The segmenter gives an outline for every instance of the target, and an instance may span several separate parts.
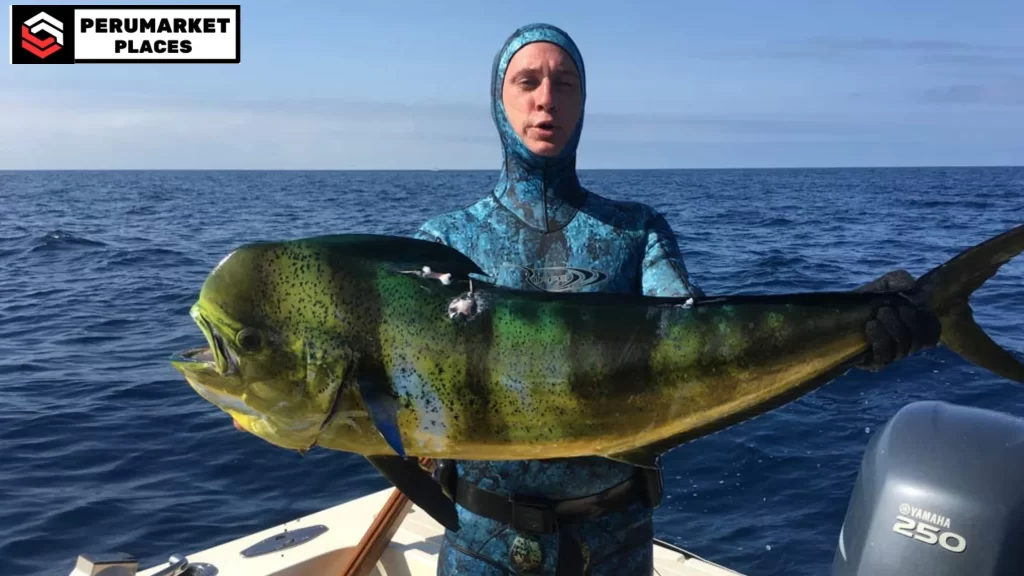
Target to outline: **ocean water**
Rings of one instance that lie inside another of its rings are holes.
[[[0,173],[0,575],[66,575],[78,553],[124,551],[140,557],[147,568],[176,552],[194,552],[388,486],[360,457],[320,449],[301,457],[234,430],[229,418],[194,394],[167,362],[171,352],[203,342],[187,313],[207,272],[233,247],[250,241],[344,232],[408,234],[431,215],[466,205],[488,192],[495,172],[18,172]],[[666,213],[677,234],[692,276],[710,293],[774,293],[851,288],[899,266],[919,275],[967,247],[1024,221],[1024,168],[651,171],[581,172],[581,181],[599,194],[647,202]],[[931,398],[1024,415],[1024,389],[965,362],[945,348],[910,358],[874,375],[855,370],[796,402],[717,434],[681,446],[664,457],[668,498],[656,514],[658,536],[747,575],[827,573],[865,443],[902,405]],[[1024,257],[1008,264],[972,298],[977,319],[997,341],[1024,359]]]

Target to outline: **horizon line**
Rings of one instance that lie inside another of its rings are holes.
[[[501,168],[307,168],[234,168],[224,167],[222,168],[0,168],[0,172],[500,172]],[[622,168],[576,168],[577,172],[656,171],[770,170],[844,170],[915,169],[970,168],[1024,168],[1024,164],[1017,165],[1007,164],[929,164],[913,165],[898,165],[798,166],[768,166],[700,167],[668,167],[652,168],[648,167]]]

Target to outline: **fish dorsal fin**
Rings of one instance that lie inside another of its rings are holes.
[[[438,242],[399,236],[367,234],[340,234],[313,237],[304,239],[299,242],[328,247],[336,247],[339,253],[347,257],[353,257],[387,265],[397,271],[421,271],[425,266],[438,273],[448,273],[457,278],[465,278],[472,274],[486,276],[482,269],[471,259],[454,248]]]

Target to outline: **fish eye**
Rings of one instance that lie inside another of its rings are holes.
[[[246,351],[255,352],[261,347],[262,341],[260,334],[256,329],[250,328],[244,328],[237,335],[236,340],[239,346]]]

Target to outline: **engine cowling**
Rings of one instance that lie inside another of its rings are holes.
[[[868,443],[843,523],[832,569],[832,576],[1024,576],[1024,420],[1000,412],[933,401],[921,401],[904,406]]]

